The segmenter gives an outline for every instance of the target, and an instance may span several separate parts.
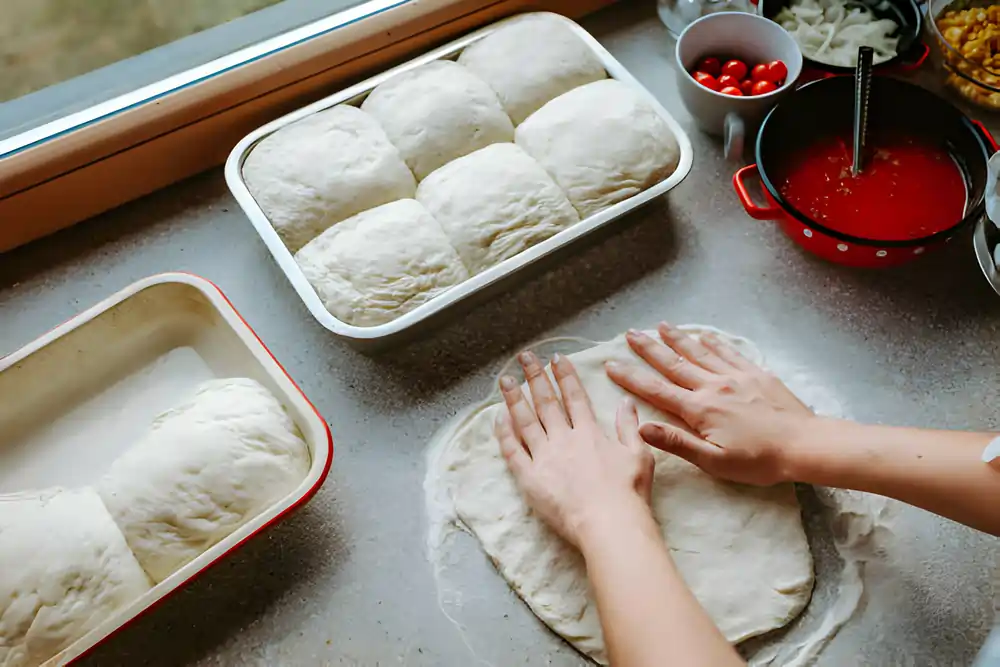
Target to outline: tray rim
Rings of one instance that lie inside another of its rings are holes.
[[[505,18],[272,121],[247,135],[231,151],[224,168],[227,185],[282,271],[314,318],[329,331],[342,338],[358,342],[378,341],[396,336],[554,252],[622,217],[633,210],[670,191],[686,178],[693,166],[693,148],[690,138],[676,119],[608,50],[575,21],[551,12],[528,12]],[[288,124],[366,94],[391,77],[432,61],[449,58],[507,24],[529,15],[554,17],[568,25],[599,58],[611,78],[629,86],[647,100],[668,125],[676,138],[680,151],[678,166],[669,177],[647,189],[594,215],[449,289],[413,310],[389,322],[371,327],[360,327],[343,322],[327,310],[247,187],[242,175],[243,163],[257,142]]]
[[[986,237],[985,225],[987,224],[988,216],[984,213],[976,222],[972,237],[972,242],[979,266],[994,292],[1000,295],[1000,273],[994,262],[994,258],[989,249]]]
[[[163,581],[45,662],[45,666],[69,664],[81,659],[146,614],[267,529],[283,520],[313,497],[328,477],[334,456],[333,440],[329,425],[298,385],[239,312],[218,285],[196,274],[180,272],[168,272],[153,275],[139,280],[114,293],[39,336],[20,348],[0,358],[0,373],[22,362],[33,354],[78,329],[145,290],[162,284],[179,283],[195,288],[216,311],[248,349],[261,368],[280,385],[287,383],[295,393],[287,392],[289,398],[300,398],[305,408],[302,412],[320,438],[311,454],[313,458],[308,474],[294,491],[262,512],[249,523],[260,523],[248,530],[246,524],[232,534],[239,535],[241,531],[248,531],[229,547],[214,546]],[[206,556],[205,563],[197,563]]]

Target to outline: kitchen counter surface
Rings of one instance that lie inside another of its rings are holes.
[[[695,165],[689,177],[667,197],[622,221],[614,233],[564,259],[557,266],[402,348],[364,355],[334,338],[313,321],[227,191],[220,168],[0,258],[0,354],[9,353],[97,300],[150,273],[180,269],[206,276],[220,286],[331,424],[337,452],[329,479],[309,505],[117,636],[83,665],[581,665],[577,654],[546,630],[504,585],[466,537],[460,564],[476,582],[447,619],[424,548],[427,527],[423,500],[424,446],[439,427],[462,407],[487,393],[500,366],[519,348],[541,338],[566,334],[599,340],[667,318],[676,323],[703,322],[746,336],[808,372],[809,381],[830,389],[851,417],[872,422],[970,429],[997,429],[1000,406],[1000,302],[979,273],[968,234],[911,266],[879,272],[845,269],[805,255],[771,223],[755,222],[743,213],[729,183],[734,168],[723,161],[718,141],[699,134],[674,94],[673,42],[657,19],[652,1],[614,7],[582,22],[679,118],[695,142]],[[889,572],[891,593],[876,586],[868,602],[827,648],[819,664],[968,665],[993,622],[991,578],[996,540],[914,509],[905,509],[898,524],[899,551]]]

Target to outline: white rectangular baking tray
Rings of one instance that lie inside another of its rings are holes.
[[[669,191],[683,180],[691,169],[693,154],[690,139],[670,113],[595,39],[579,25],[564,17],[553,14],[570,26],[601,60],[610,77],[629,85],[645,96],[667,123],[677,139],[680,149],[679,165],[671,176],[641,193],[600,212],[448,290],[415,309],[388,323],[371,327],[357,327],[337,319],[325,307],[248,189],[242,175],[243,163],[257,142],[286,125],[341,103],[359,105],[374,88],[391,77],[435,60],[456,58],[467,46],[485,37],[516,17],[502,20],[269,123],[248,135],[231,152],[225,167],[227,184],[275,259],[313,316],[331,332],[356,343],[374,342],[394,339],[422,322],[600,228]]]
[[[0,361],[0,494],[60,485],[70,487],[96,483],[115,458],[143,434],[157,414],[179,402],[201,382],[218,377],[249,377],[262,383],[279,399],[299,428],[312,453],[309,474],[294,491],[46,663],[59,666],[75,660],[246,541],[308,500],[325,480],[332,461],[333,445],[327,424],[214,283],[188,274],[163,274],[143,279],[87,310]]]

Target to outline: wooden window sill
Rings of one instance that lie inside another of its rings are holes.
[[[322,32],[318,22],[202,67],[209,74],[187,82],[197,69],[152,86],[99,107],[108,108],[112,113],[88,120],[87,111],[0,142],[0,252],[6,251],[223,163],[232,147],[251,130],[287,112],[321,98],[353,82],[482,25],[519,12],[548,10],[576,18],[610,4],[614,0],[411,0],[403,2],[382,1],[378,12]],[[261,54],[271,44],[275,49]]]

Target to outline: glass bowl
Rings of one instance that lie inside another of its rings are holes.
[[[751,5],[750,0],[657,0],[657,8],[660,19],[674,37],[678,37],[690,23],[704,16],[715,13],[724,12],[756,13],[756,9]]]
[[[1000,112],[1000,0],[929,0],[927,27],[941,53],[946,85],[968,101],[980,107]],[[962,20],[969,17],[972,21]]]

